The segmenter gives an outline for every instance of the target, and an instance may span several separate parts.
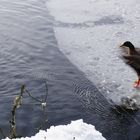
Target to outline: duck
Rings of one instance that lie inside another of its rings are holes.
[[[123,53],[122,57],[125,63],[129,66],[137,73],[138,78],[139,79],[134,82],[134,87],[136,88],[140,86],[140,48],[135,48],[135,46],[129,41],[124,42],[120,47],[122,48]]]

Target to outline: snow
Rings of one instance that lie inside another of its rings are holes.
[[[42,130],[38,131],[40,132],[35,135],[35,136],[23,138],[18,138],[15,140],[57,140],[55,139],[60,140],[105,140],[105,139],[100,132],[97,131],[93,125],[89,124],[83,122],[83,120],[75,120],[77,121],[72,121],[71,123],[67,125],[51,126],[50,129],[47,129],[47,132]],[[8,138],[4,139],[7,140],[11,140]]]
[[[140,42],[139,38],[140,34],[139,29],[140,31],[140,1],[136,0],[130,0],[126,2],[126,0],[63,0],[49,0],[46,2],[46,6],[49,10],[55,21],[54,26],[55,35],[58,42],[58,46],[62,52],[66,55],[69,60],[82,71],[84,72],[88,79],[92,81],[98,88],[101,92],[104,91],[105,97],[110,99],[116,102],[120,102],[121,98],[128,96],[133,96],[139,93],[139,90],[133,88],[133,82],[137,79],[137,75],[127,66],[124,63],[120,58],[120,51],[118,46],[124,42],[124,41],[129,40],[137,47]]]

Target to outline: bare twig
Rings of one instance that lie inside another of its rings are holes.
[[[38,103],[42,106],[43,114],[44,118],[43,116],[43,120],[41,124],[41,127],[45,124],[43,123],[47,121],[46,116],[47,116],[46,107],[46,103],[48,92],[47,82],[46,84],[45,82],[45,87],[46,89],[45,90],[46,93],[45,96],[44,100],[42,96],[42,100],[40,100],[36,98],[33,96],[32,95],[25,87],[25,85],[23,85],[21,86],[21,90],[20,94],[15,97],[13,106],[11,111],[12,117],[11,115],[10,126],[10,134],[9,138],[17,138],[16,125],[16,111],[18,107],[19,109],[20,105],[21,107],[23,94],[25,91],[28,95],[30,97],[37,102],[40,102]],[[1,129],[0,128],[0,133],[5,137]]]
[[[17,137],[16,128],[16,109],[20,107],[22,100],[22,98],[25,87],[23,84],[21,87],[21,90],[20,95],[16,96],[15,98],[13,107],[11,112],[12,114],[12,116],[10,122],[10,138],[16,138]]]
[[[25,88],[25,92],[33,99],[38,102],[42,103],[43,102],[39,100],[31,95],[31,93],[26,89]]]

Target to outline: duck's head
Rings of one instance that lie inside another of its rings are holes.
[[[123,43],[120,47],[124,47],[124,46],[129,48],[131,50],[135,50],[135,48],[133,44],[129,41],[127,41]]]

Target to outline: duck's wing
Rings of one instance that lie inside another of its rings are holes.
[[[140,65],[140,55],[124,55],[123,57],[124,59],[134,63],[138,63],[136,64]]]
[[[140,74],[140,56],[136,55],[129,55],[131,56],[127,55],[122,57],[124,58],[122,59],[124,59],[126,64],[128,65],[136,71],[139,76]]]
[[[139,56],[140,54],[140,48],[135,48],[138,53]]]

